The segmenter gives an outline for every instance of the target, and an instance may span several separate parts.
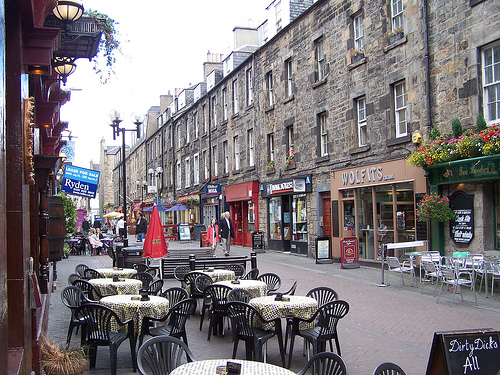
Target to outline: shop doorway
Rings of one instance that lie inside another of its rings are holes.
[[[273,250],[284,251],[290,251],[291,235],[291,211],[290,196],[284,194],[283,196],[273,197],[269,199],[269,248]]]
[[[320,223],[322,230],[322,236],[329,237],[330,241],[329,242],[330,248],[329,250],[331,255],[332,233],[332,225],[331,202],[331,196],[328,192],[328,194],[322,194],[322,219]]]
[[[243,211],[242,202],[234,202],[232,205],[232,211],[233,213],[232,218],[234,229],[233,227],[235,237],[232,243],[239,246],[243,246],[244,238],[243,227],[244,229],[243,222]]]

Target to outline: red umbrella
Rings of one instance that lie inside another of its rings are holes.
[[[160,258],[167,254],[168,250],[165,238],[161,221],[156,205],[154,205],[153,208],[149,225],[146,235],[144,244],[142,257]]]

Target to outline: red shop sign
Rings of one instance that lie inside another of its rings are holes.
[[[344,237],[340,239],[341,243],[341,268],[359,268],[359,260],[358,245],[358,241],[356,237]]]

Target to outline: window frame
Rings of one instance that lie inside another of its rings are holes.
[[[293,73],[292,60],[293,59],[289,58],[285,60],[285,77],[286,75],[285,84],[285,97],[289,97],[293,95]]]
[[[216,128],[217,126],[217,98],[215,94],[212,98],[212,122],[213,120],[212,128]]]
[[[253,128],[247,131],[247,135],[248,153],[249,157],[248,158],[248,163],[250,167],[254,166],[255,164],[255,151],[254,136],[254,132]]]
[[[357,129],[358,143],[358,147],[362,147],[368,144],[367,124],[366,111],[366,98],[367,97],[363,96],[356,99],[356,115]],[[362,141],[365,140],[365,142]]]
[[[191,186],[191,182],[190,165],[190,157],[186,157],[185,160],[185,186],[183,187],[187,188]]]
[[[198,111],[195,111],[194,114],[193,119],[195,135],[195,139],[197,139],[199,136],[199,126]]]
[[[274,133],[269,133],[267,137],[268,145],[267,143],[268,149],[268,153],[269,161],[274,161],[275,159],[275,150]]]
[[[176,181],[177,183],[176,190],[180,190],[181,189],[182,177],[181,164],[180,160],[177,160],[176,165],[176,173],[177,171]]]
[[[229,156],[228,143],[226,139],[224,142],[223,140],[223,172],[224,174],[228,174],[229,172]]]
[[[394,122],[396,129],[396,138],[404,137],[408,135],[408,121],[407,114],[406,91],[406,86],[405,81],[401,81],[393,84],[393,94],[394,116]],[[398,98],[402,98],[403,102],[403,106],[398,106]],[[404,132],[401,132],[401,124],[404,122],[405,130]],[[402,87],[403,91],[398,95],[398,87]],[[401,116],[404,112],[404,121],[401,121]]]
[[[222,99],[223,117],[223,121],[226,121],[228,118],[227,98],[227,88],[223,88],[222,91]]]
[[[233,137],[233,150],[234,164],[234,168],[236,171],[240,170],[240,150],[239,139],[238,135],[237,135]]]
[[[235,115],[239,112],[238,105],[238,82],[236,79],[232,81],[232,101],[233,111],[233,115]]]
[[[364,46],[364,37],[363,18],[362,14],[359,14],[353,17],[353,28],[354,48],[357,50],[363,50]]]
[[[391,31],[395,31],[404,27],[404,18],[403,13],[404,9],[403,0],[391,0],[390,2],[391,14]]]
[[[319,157],[324,157],[329,155],[328,150],[328,134],[327,113],[326,111],[322,111],[316,115],[317,122],[319,133],[319,138],[320,142],[319,147],[320,153]]]
[[[488,125],[492,125],[496,123],[500,120],[500,79],[495,80],[495,74],[496,70],[500,70],[500,60],[495,62],[494,58],[495,56],[494,49],[500,49],[500,42],[481,49],[481,61],[482,83],[483,99],[484,117]],[[486,59],[486,52],[491,50],[491,64],[487,64]],[[493,102],[496,113],[496,118],[491,118],[491,112],[490,108]],[[491,69],[491,74],[487,73],[487,69]],[[490,75],[492,79],[488,79]],[[498,54],[500,57],[500,50]],[[500,71],[498,75],[500,78]],[[496,97],[492,98],[494,94]]]
[[[253,103],[254,96],[253,87],[253,70],[251,67],[246,70],[245,74],[246,80],[246,103],[247,107],[251,106]]]
[[[213,151],[214,169],[214,176],[218,176],[219,169],[218,162],[218,146],[216,145],[214,145],[212,151]]]
[[[326,60],[324,50],[324,39],[321,35],[321,37],[317,38],[314,43],[315,58],[316,72],[316,81],[321,81],[326,78],[325,77],[325,70]]]
[[[193,185],[195,186],[199,184],[200,180],[199,175],[200,177],[200,166],[199,161],[200,163],[199,153],[195,153],[193,156]]]

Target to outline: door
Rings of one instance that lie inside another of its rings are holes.
[[[243,213],[242,202],[235,202],[233,205],[233,214],[231,218],[233,222],[235,238],[233,240],[233,244],[240,246],[244,245],[243,244],[243,239],[244,235],[243,230]]]
[[[291,251],[291,224],[292,226],[291,219],[292,218],[291,209],[290,196],[284,195],[282,198],[282,208],[283,216],[282,220],[283,224],[283,251]]]
[[[331,255],[332,235],[332,224],[331,201],[331,197],[330,193],[326,194],[322,194],[322,226],[323,236],[326,236],[330,238],[329,242],[330,246],[329,251]]]

